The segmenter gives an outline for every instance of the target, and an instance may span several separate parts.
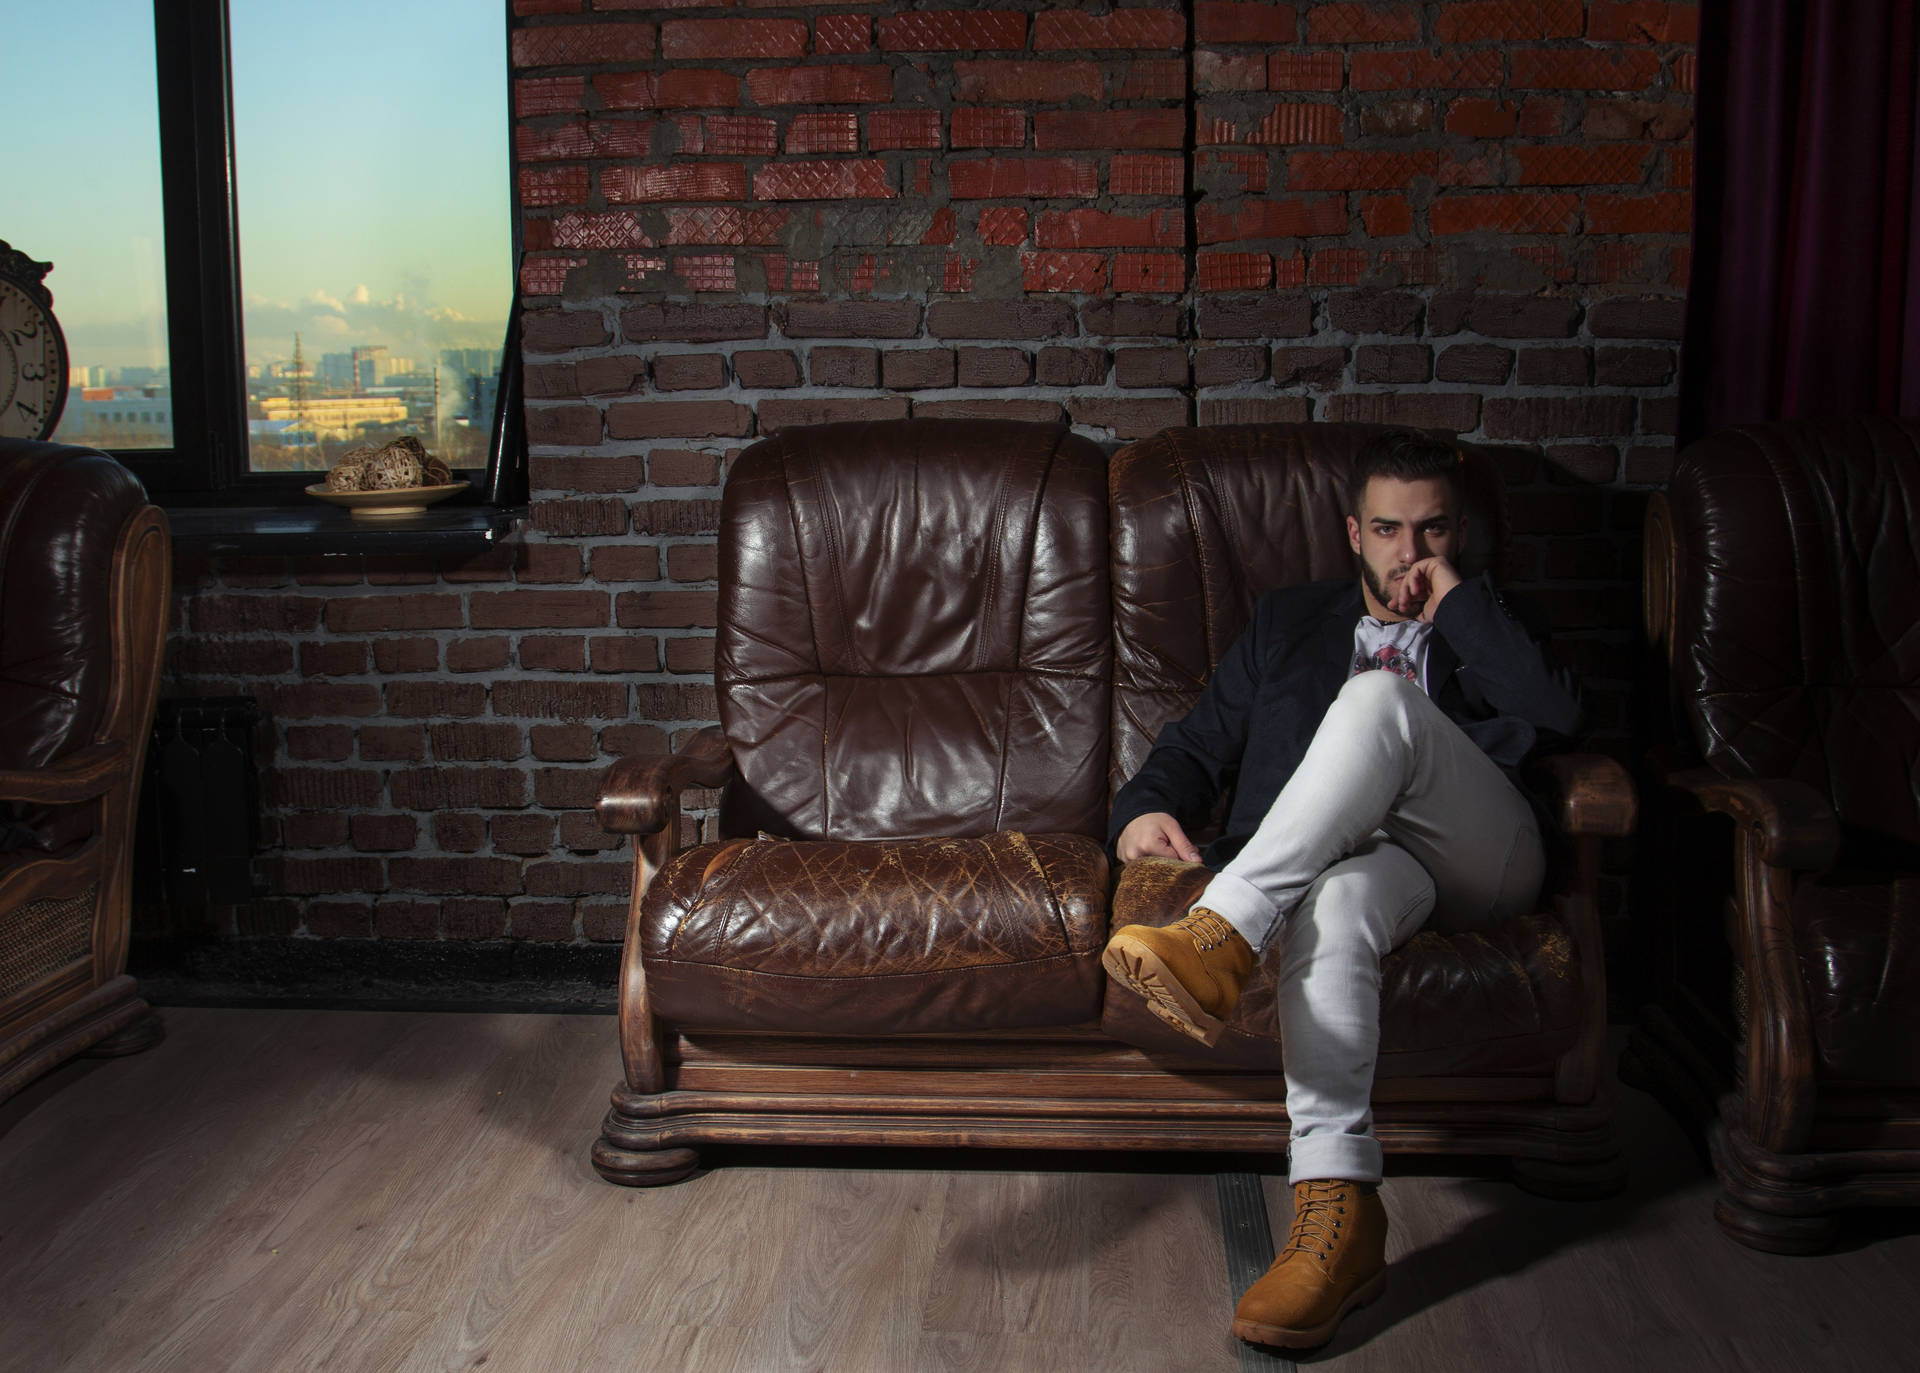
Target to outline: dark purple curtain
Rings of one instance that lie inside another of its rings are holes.
[[[1706,0],[1702,5],[1697,105],[1694,246],[1682,362],[1681,443],[1735,424],[1784,417],[1920,412],[1920,190],[1915,0]]]

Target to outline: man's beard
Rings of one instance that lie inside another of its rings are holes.
[[[1393,594],[1373,567],[1363,558],[1359,558],[1362,579],[1376,602],[1385,609],[1393,612]],[[1424,604],[1423,600],[1414,604],[1409,612],[1409,616],[1417,617]],[[1402,575],[1409,569],[1401,569]]]

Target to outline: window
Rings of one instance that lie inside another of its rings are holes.
[[[231,0],[232,95],[247,390],[249,467],[254,471],[325,469],[348,447],[413,434],[456,467],[483,467],[512,280],[505,26],[500,12],[486,5],[435,0],[335,0],[322,6]]]
[[[26,144],[49,189],[25,224],[9,209],[14,245],[56,265],[49,279],[75,369],[59,437],[111,449],[139,473],[156,497],[177,504],[254,504],[301,500],[300,489],[348,448],[410,434],[468,475],[488,465],[512,298],[517,226],[511,203],[505,5],[459,0],[343,0],[301,7],[270,0],[105,0],[84,7],[0,0],[10,41],[24,32],[40,36],[35,61],[15,68],[47,89],[22,105],[45,112]]]
[[[148,0],[102,0],[86,6],[38,5],[7,0],[3,15],[9,50],[33,59],[8,63],[8,146],[0,156],[9,193],[0,235],[29,256],[54,265],[46,280],[69,349],[69,395],[55,439],[119,450],[172,447],[171,421],[134,427],[125,418],[129,405],[169,393],[169,365],[154,32]]]

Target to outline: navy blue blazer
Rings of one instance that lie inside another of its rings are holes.
[[[1350,675],[1355,623],[1367,612],[1357,577],[1294,585],[1267,593],[1258,600],[1249,626],[1229,649],[1188,715],[1164,726],[1141,770],[1116,794],[1107,838],[1110,849],[1127,823],[1142,814],[1166,811],[1188,827],[1207,822],[1222,794],[1234,790],[1223,832],[1202,855],[1207,865],[1218,869],[1243,847],[1299,764],[1324,714]],[[1539,641],[1510,610],[1502,594],[1485,574],[1465,580],[1440,602],[1428,648],[1427,676],[1429,696],[1486,754],[1511,774],[1542,739],[1565,740],[1578,734],[1581,708],[1568,680],[1548,665]]]

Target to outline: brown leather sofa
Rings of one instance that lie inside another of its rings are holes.
[[[1658,997],[1634,1036],[1621,1071],[1709,1121],[1709,1146],[1724,1189],[1715,1210],[1725,1232],[1756,1249],[1810,1253],[1832,1242],[1839,1208],[1920,1200],[1920,650],[1920,421],[1868,419],[1745,427],[1689,446],[1646,518],[1646,617],[1662,668],[1674,739],[1655,766],[1666,787],[1651,796],[1661,823],[1649,826],[1650,894],[1671,898],[1656,920]]]
[[[1211,1051],[1179,1038],[1106,982],[1099,958],[1110,924],[1178,919],[1205,872],[1161,859],[1111,870],[1103,842],[1108,801],[1165,720],[1186,708],[1267,587],[1305,578],[1353,575],[1341,510],[1345,466],[1372,426],[1286,425],[1170,431],[1112,456],[1061,428],[998,422],[900,422],[791,429],[746,451],[729,474],[722,514],[717,686],[722,720],[673,756],[624,758],[602,779],[601,823],[639,837],[619,1018],[625,1072],[592,1155],[603,1177],[626,1184],[668,1183],[693,1171],[705,1144],[956,1146],[1284,1151],[1288,1132],[1270,981],[1250,985],[1228,1035]],[[1598,1069],[1604,1023],[1603,969],[1594,902],[1597,839],[1631,829],[1632,788],[1610,760],[1566,757],[1545,770],[1575,849],[1542,912],[1489,936],[1420,935],[1388,960],[1376,1120],[1387,1149],[1510,1155],[1528,1185],[1572,1194],[1608,1191],[1621,1179]],[[722,787],[720,840],[676,851],[681,792]],[[1485,557],[1505,547],[1499,483],[1489,454],[1471,453]]]
[[[166,521],[128,470],[103,453],[61,445],[0,438],[0,1100],[76,1053],[133,1053],[159,1040],[161,1027],[124,972],[128,935],[133,817],[157,689],[168,612],[169,542]]]

